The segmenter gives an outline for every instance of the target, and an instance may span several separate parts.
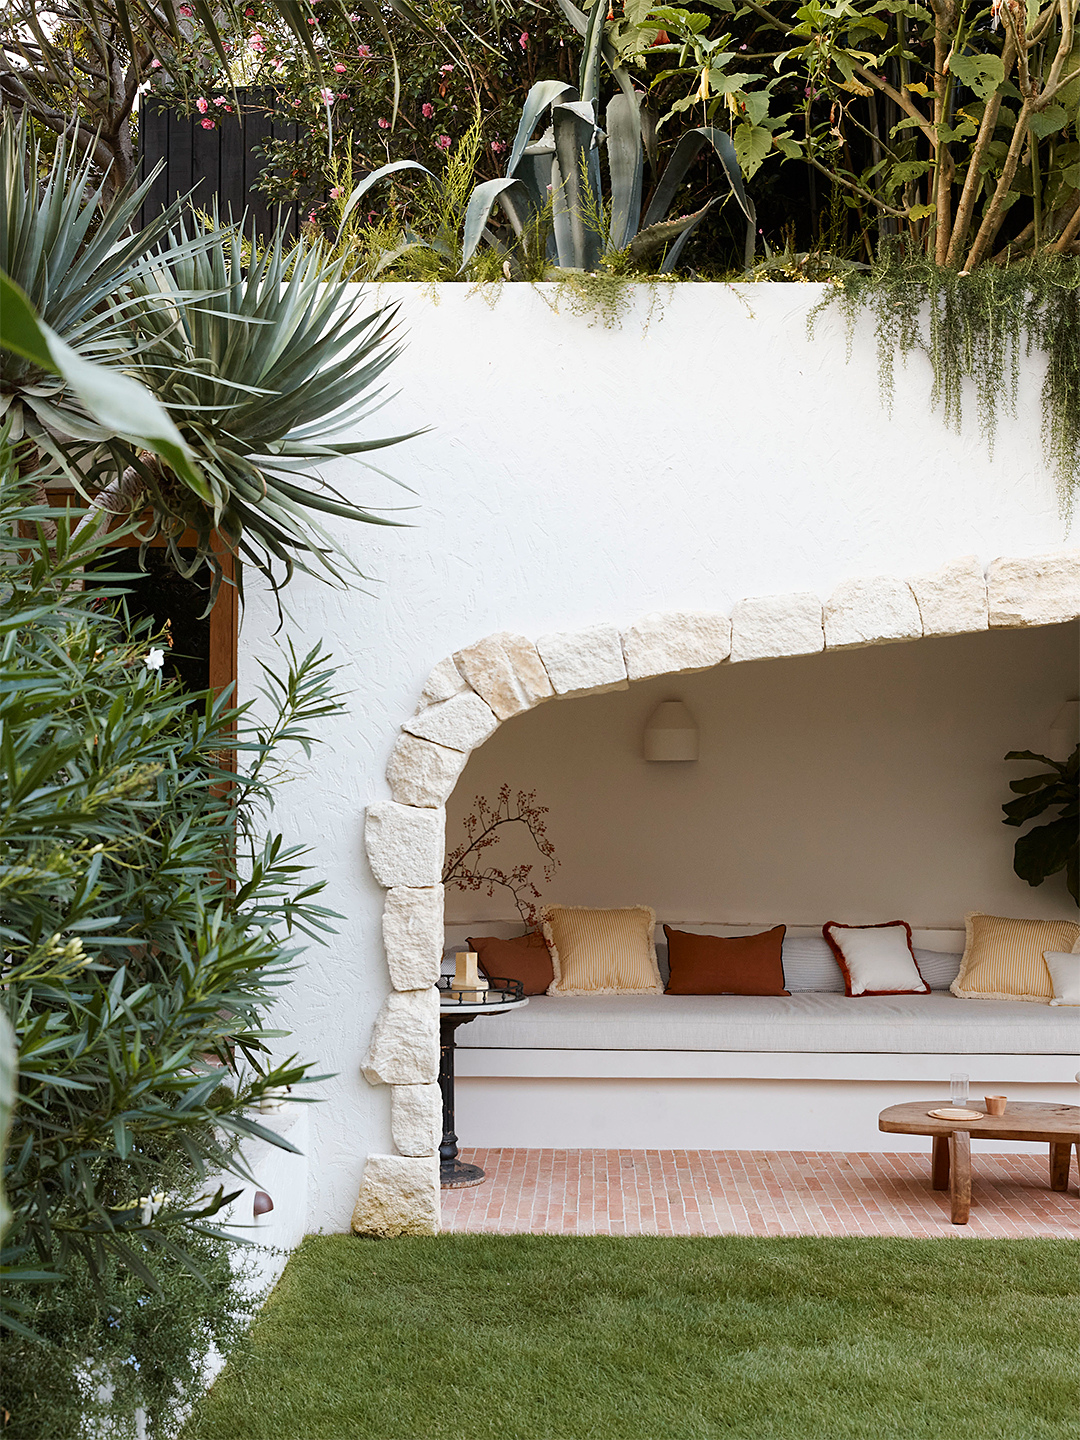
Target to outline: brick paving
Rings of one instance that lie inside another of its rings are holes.
[[[1075,1149],[1068,1192],[1050,1191],[1047,1155],[974,1152],[971,1220],[965,1227],[950,1224],[948,1193],[931,1190],[928,1153],[880,1153],[462,1149],[461,1158],[484,1167],[488,1178],[480,1187],[442,1191],[443,1229],[452,1232],[648,1235],[749,1235],[1045,1237],[1080,1238]]]

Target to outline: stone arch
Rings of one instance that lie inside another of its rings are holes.
[[[738,601],[730,615],[692,611],[648,614],[624,629],[605,624],[529,638],[503,632],[488,636],[439,663],[427,678],[416,712],[403,722],[386,772],[392,797],[368,806],[364,839],[374,878],[387,891],[382,926],[392,989],[379,1015],[362,1069],[369,1084],[390,1086],[394,1155],[369,1155],[353,1219],[353,1230],[367,1234],[435,1233],[439,1227],[438,1147],[441,1125],[436,982],[444,949],[442,867],[445,848],[445,805],[470,755],[507,719],[548,701],[628,688],[630,681],[733,664],[924,638],[1057,623],[1080,616],[1080,549],[1032,557],[995,559],[985,571],[976,556],[962,557],[932,574],[904,580],[883,575],[843,581],[824,604],[811,592],[753,597]]]

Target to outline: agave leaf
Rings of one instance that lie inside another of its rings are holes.
[[[756,242],[756,212],[752,202],[746,193],[736,154],[731,140],[724,132],[714,127],[696,127],[681,137],[658,185],[643,221],[643,226],[648,227],[664,219],[679,187],[692,163],[706,144],[710,144],[720,160],[731,191],[748,221],[745,262],[748,266],[752,263]]]
[[[524,104],[506,170],[506,177],[514,176],[519,162],[542,113],[574,87],[559,81],[537,81],[529,91]]]
[[[714,196],[705,205],[688,217],[681,233],[665,256],[658,273],[670,273],[675,269],[688,242],[694,231],[714,205],[719,202],[719,197]]]
[[[613,77],[628,98],[632,98],[636,93],[629,72],[618,63],[618,57],[614,47],[606,36],[602,34],[601,45],[601,53]],[[559,7],[579,35],[586,38],[591,17],[581,10],[569,0],[558,0]],[[594,10],[600,8],[601,0],[597,0]]]
[[[552,185],[553,212],[556,220],[563,216],[566,222],[562,232],[569,249],[559,249],[559,265],[593,271],[600,261],[601,237],[591,219],[599,213],[599,193],[591,184],[591,154],[596,133],[595,123],[580,112],[577,106],[555,105],[552,110],[559,183],[556,187],[554,163]],[[557,227],[556,236],[558,241],[561,232]]]
[[[335,240],[340,241],[346,222],[359,201],[373,185],[392,174],[410,169],[421,171],[437,184],[441,184],[440,179],[418,161],[402,160],[384,166],[366,177],[352,192],[343,212]]]
[[[462,239],[462,259],[458,273],[465,269],[479,244],[495,203],[501,199],[517,199],[526,206],[530,203],[529,191],[522,182],[512,177],[486,181],[474,187],[469,199],[464,220]]]
[[[643,172],[640,102],[620,93],[610,100],[606,109],[607,149],[611,189],[610,246],[621,251],[637,233],[641,215]]]

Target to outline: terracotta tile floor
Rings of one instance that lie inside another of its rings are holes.
[[[928,1153],[865,1154],[861,1153],[474,1149],[461,1151],[461,1158],[483,1166],[489,1178],[480,1187],[442,1191],[443,1229],[455,1232],[689,1235],[815,1235],[1025,1237],[1039,1236],[1080,1238],[1075,1150],[1068,1193],[1049,1190],[1047,1156],[978,1152],[973,1155],[973,1204],[968,1226],[950,1224],[948,1194],[930,1189]]]

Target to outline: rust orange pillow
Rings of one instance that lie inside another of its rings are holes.
[[[468,938],[468,948],[477,954],[481,971],[489,978],[507,978],[521,981],[525,995],[539,995],[545,992],[553,981],[553,969],[551,957],[543,935],[537,931],[510,939],[491,937]]]
[[[755,935],[740,937],[722,937],[681,932],[664,925],[664,931],[668,941],[670,976],[665,993],[680,995],[741,994],[785,996],[790,993],[785,989],[781,953],[786,927],[782,925]]]

